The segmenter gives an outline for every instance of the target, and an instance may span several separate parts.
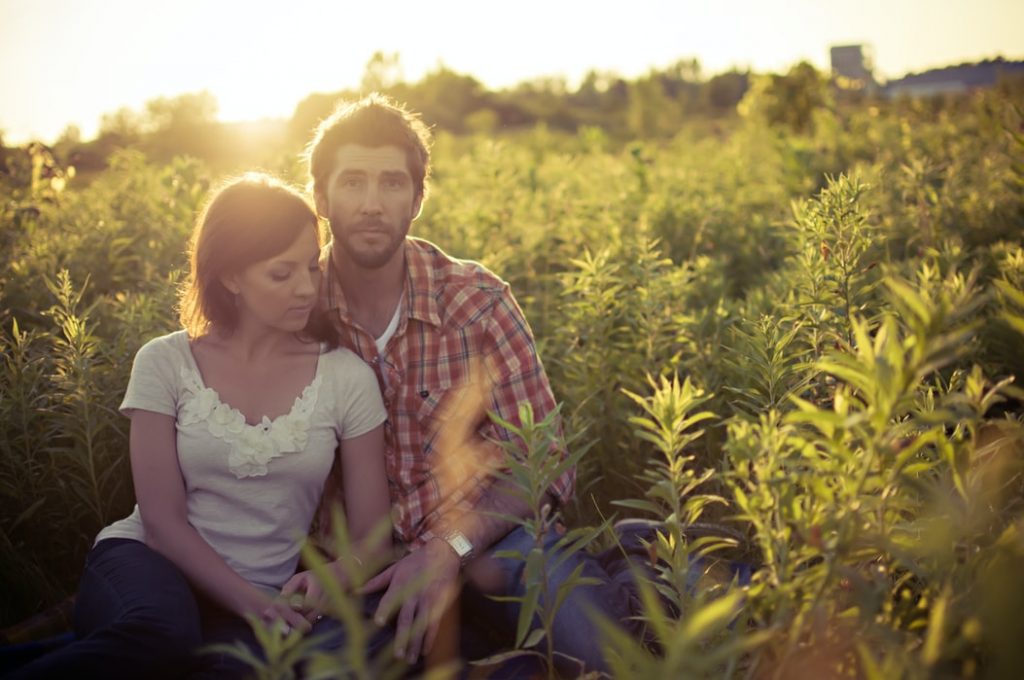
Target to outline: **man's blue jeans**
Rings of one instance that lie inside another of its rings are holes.
[[[547,590],[552,600],[560,587],[579,565],[583,565],[579,576],[595,579],[598,584],[580,586],[571,591],[558,609],[554,621],[553,636],[557,667],[564,674],[572,678],[584,671],[609,671],[602,654],[601,632],[593,617],[600,616],[638,634],[639,630],[631,609],[634,591],[633,578],[622,557],[610,551],[598,557],[581,550],[553,569],[554,546],[561,536],[552,530],[543,539],[542,544],[548,563]],[[525,596],[524,561],[508,557],[496,558],[495,553],[513,551],[526,556],[534,546],[534,539],[522,528],[516,528],[481,557],[488,569],[481,569],[490,577],[500,576],[481,589],[471,582],[463,589],[463,620],[471,624],[490,627],[497,638],[509,646],[514,640],[520,608],[519,603],[493,600],[487,595]],[[534,649],[546,650],[546,640]],[[539,617],[535,617],[534,627],[540,627]]]

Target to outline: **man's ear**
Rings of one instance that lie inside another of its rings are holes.
[[[314,194],[315,205],[318,216],[326,218],[328,217],[328,207],[325,195],[321,192],[317,191]]]

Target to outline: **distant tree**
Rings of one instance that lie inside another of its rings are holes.
[[[511,129],[533,125],[536,121],[534,115],[523,107],[522,102],[515,93],[505,90],[490,95],[490,103],[487,108],[494,111],[497,117],[496,125],[505,129]]]
[[[498,112],[491,108],[482,108],[470,114],[466,118],[465,123],[467,130],[473,133],[488,135],[495,133],[498,129],[501,123]]]
[[[376,51],[365,66],[361,82],[361,90],[364,94],[371,92],[389,92],[397,85],[404,82],[403,70],[401,66],[399,53],[386,54],[381,51]]]
[[[613,79],[613,75],[593,70],[589,70],[585,75],[576,91],[570,95],[571,102],[576,106],[596,110],[602,108],[609,88]]]
[[[652,71],[648,76],[639,78],[629,84],[629,101],[627,117],[629,132],[635,137],[644,138],[669,135],[675,132],[681,122],[680,107],[666,92],[664,83],[659,73]]]
[[[8,174],[8,165],[9,151],[4,142],[4,134],[3,130],[0,130],[0,175],[4,175]]]
[[[122,107],[111,113],[103,114],[100,121],[98,136],[98,140],[112,147],[123,146],[130,146],[138,143],[142,136],[144,125],[143,116],[128,107]]]
[[[83,146],[80,128],[76,125],[71,124],[66,127],[52,146],[53,155],[64,165],[76,165],[79,151]]]
[[[563,76],[543,76],[519,83],[508,95],[509,100],[515,103],[525,115],[530,125],[542,122],[553,129],[574,131],[579,122],[569,109],[568,83]]]
[[[487,91],[480,82],[471,76],[460,74],[441,64],[434,70],[427,73],[421,81],[402,90],[402,97],[412,109],[420,112],[427,123],[454,132],[463,132],[467,129],[466,120],[469,115],[488,105]]]
[[[188,93],[169,98],[161,97],[146,102],[145,127],[147,131],[146,145],[149,156],[165,161],[181,154],[211,159],[223,156],[225,139],[219,132],[219,125],[216,120],[218,105],[215,97],[207,91]]]
[[[146,102],[146,127],[152,132],[174,130],[181,130],[203,126],[215,122],[218,109],[216,98],[208,90],[195,93],[189,93],[171,97],[160,97]]]
[[[786,75],[766,75],[756,78],[738,108],[744,116],[759,118],[771,125],[780,125],[799,133],[811,132],[814,111],[819,108],[832,106],[832,99],[827,78],[806,62],[800,62],[791,68]]]
[[[734,70],[713,76],[706,85],[707,99],[712,113],[721,113],[734,110],[749,88],[749,72],[741,72]]]
[[[82,137],[80,128],[77,125],[71,124],[64,128],[54,145],[55,147],[60,146],[74,146],[82,143]]]
[[[679,82],[696,83],[701,82],[702,78],[702,68],[700,62],[696,57],[686,59],[682,59],[678,60],[665,69],[664,73],[669,76],[674,80]]]
[[[321,120],[329,116],[340,101],[355,96],[354,93],[344,92],[336,92],[334,93],[316,93],[309,95],[298,103],[288,124],[289,138],[301,145],[310,140],[314,130]]]
[[[569,105],[578,119],[579,126],[599,126],[607,132],[622,133],[628,100],[628,87],[623,79],[613,72],[602,72],[591,70],[585,76],[576,91],[568,95]]]

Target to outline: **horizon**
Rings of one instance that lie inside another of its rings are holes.
[[[782,73],[803,60],[828,73],[830,47],[847,44],[863,44],[873,57],[875,75],[881,82],[937,68],[1001,58],[1011,61],[1024,60],[1024,33],[1011,27],[1024,25],[1024,4],[1010,0],[948,1],[939,13],[925,0],[864,1],[857,6],[796,0],[785,5],[734,0],[709,7],[693,3],[640,0],[622,17],[604,5],[528,1],[500,18],[500,31],[485,7],[440,0],[429,6],[399,0],[385,10],[359,5],[320,7],[312,0],[296,0],[285,13],[270,1],[208,5],[199,0],[182,0],[173,7],[129,0],[68,0],[59,10],[27,0],[1,0],[0,57],[7,68],[0,74],[0,130],[7,145],[36,140],[52,142],[71,126],[77,126],[83,139],[95,138],[101,117],[123,108],[139,111],[152,99],[208,91],[218,102],[217,120],[228,124],[287,119],[304,98],[314,93],[358,89],[366,63],[375,52],[398,53],[403,82],[415,83],[440,66],[474,78],[491,92],[546,78],[563,79],[573,90],[590,70],[631,80],[682,60],[697,59],[703,79],[735,69],[757,73]],[[430,11],[422,25],[408,19]],[[970,22],[969,36],[961,29]]]

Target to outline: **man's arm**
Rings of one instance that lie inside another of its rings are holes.
[[[554,398],[537,353],[532,333],[507,286],[500,294],[486,322],[481,340],[482,360],[471,372],[469,384],[445,404],[444,428],[434,439],[435,455],[441,460],[436,473],[441,488],[458,488],[458,492],[442,508],[420,540],[422,546],[366,583],[366,592],[388,587],[377,611],[376,620],[382,624],[399,605],[395,653],[412,661],[432,647],[439,620],[455,596],[461,564],[455,551],[442,536],[456,529],[470,541],[477,555],[487,550],[516,526],[508,517],[526,517],[532,509],[509,481],[494,478],[493,471],[505,465],[502,448],[482,436],[511,442],[514,434],[491,423],[486,412],[492,411],[514,426],[519,427],[519,403],[530,402],[539,421],[555,409]],[[575,470],[569,469],[551,486],[545,498],[554,507],[571,498]],[[411,598],[405,591],[417,579],[425,579],[425,586]],[[471,480],[484,487],[483,494],[470,495],[476,485]],[[568,455],[564,450],[552,450],[552,455]],[[444,475],[452,475],[450,483],[445,483]]]
[[[440,488],[453,490],[429,520],[427,530],[420,535],[424,543],[438,533],[456,528],[466,535],[479,555],[514,527],[515,523],[493,517],[494,511],[523,518],[531,512],[529,504],[521,500],[522,492],[495,475],[495,471],[508,471],[510,454],[522,460],[527,454],[527,443],[520,440],[515,430],[521,427],[520,406],[525,403],[531,406],[535,422],[540,423],[558,408],[538,354],[532,333],[519,307],[506,286],[498,298],[488,318],[482,338],[480,358],[471,362],[469,381],[442,406],[439,421],[444,424],[434,439],[436,465],[434,472]],[[553,509],[571,501],[576,471],[571,467],[549,483],[546,499]],[[562,437],[561,421],[556,415],[549,455],[564,458],[569,455]],[[502,427],[490,418],[489,412],[510,424],[511,428]]]

